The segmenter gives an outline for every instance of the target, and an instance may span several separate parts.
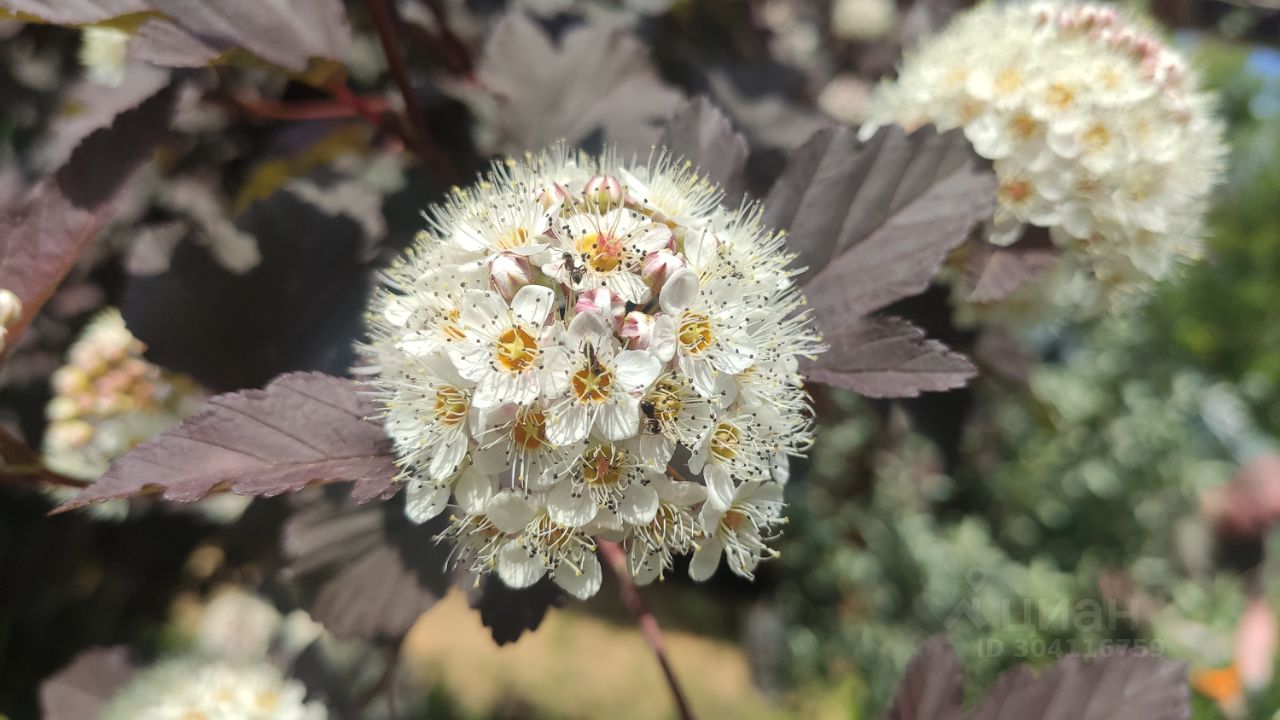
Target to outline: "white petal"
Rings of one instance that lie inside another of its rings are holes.
[[[708,428],[706,433],[692,450],[691,456],[688,464],[691,472],[695,474],[702,473],[709,457],[710,445],[714,428]]]
[[[637,350],[625,350],[617,354],[614,364],[616,378],[624,390],[628,392],[640,391],[648,388],[661,372],[661,363],[650,352]]]
[[[571,527],[580,527],[592,521],[597,516],[598,508],[591,496],[585,489],[581,492],[575,493],[571,482],[564,480],[554,487],[547,495],[547,512],[555,522]]]
[[[677,316],[690,306],[698,296],[699,286],[697,274],[688,268],[680,268],[674,272],[663,287],[660,294],[660,305],[662,310],[670,315]]]
[[[645,433],[640,436],[638,443],[638,454],[643,461],[651,465],[662,467],[669,463],[674,453],[676,445],[674,440],[660,434],[651,434]]]
[[[560,565],[556,570],[553,578],[556,584],[580,600],[586,600],[593,596],[600,588],[602,581],[602,569],[597,556],[593,552],[584,558],[584,566],[581,573],[576,572],[573,568],[565,564]]]
[[[538,557],[530,557],[528,552],[517,542],[513,541],[504,546],[497,556],[497,572],[500,579],[508,586],[515,589],[525,588],[535,584],[547,571]]]
[[[604,278],[605,285],[611,292],[625,301],[640,304],[647,302],[651,296],[651,291],[640,276],[627,271],[619,271],[610,274]]]
[[[554,303],[554,292],[549,288],[538,285],[526,285],[519,290],[511,300],[511,310],[516,319],[525,326],[540,327],[545,323]]]
[[[513,533],[522,531],[532,519],[534,514],[534,509],[527,499],[520,494],[509,490],[504,490],[493,496],[486,504],[484,510],[485,514],[496,527],[504,532]]]
[[[658,577],[662,567],[660,556],[656,553],[651,552],[645,543],[636,541],[629,550],[629,560],[628,564],[637,585],[643,586],[649,584]]]
[[[716,375],[709,362],[702,358],[697,358],[682,354],[679,359],[679,365],[681,370],[691,381],[698,393],[705,397],[713,397],[716,389]]]
[[[639,429],[640,417],[639,400],[629,396],[614,397],[613,401],[600,407],[596,415],[594,426],[606,439],[613,441],[625,440],[636,435]]]
[[[492,331],[501,323],[505,324],[507,320],[507,308],[497,293],[477,290],[465,291],[459,320],[465,327],[486,328]]]
[[[661,315],[654,323],[649,350],[663,363],[669,362],[675,354],[677,347],[677,327],[675,318],[669,315]]]
[[[407,323],[413,312],[411,305],[407,298],[389,297],[383,309],[383,315],[386,320],[394,326],[399,327],[404,327]]]
[[[734,498],[734,490],[733,481],[727,470],[717,464],[708,464],[703,474],[707,489],[707,504],[718,509],[724,510],[729,507]]]
[[[405,514],[407,518],[416,523],[423,523],[439,515],[447,505],[450,494],[449,485],[442,483],[430,483],[417,480],[409,482],[406,492]]]
[[[590,431],[593,418],[592,408],[577,404],[571,404],[558,414],[551,416],[547,422],[547,431],[548,439],[556,445],[566,445],[586,439]]]
[[[738,331],[726,331],[718,334],[716,345],[716,350],[712,363],[715,369],[724,372],[734,374],[742,372],[754,364],[756,353],[754,345],[746,333]]]
[[[704,539],[694,554],[689,569],[690,577],[696,581],[704,581],[714,575],[719,563],[722,550],[722,544],[718,538],[713,537]]]
[[[683,506],[691,506],[707,499],[707,489],[702,485],[697,483],[684,481],[670,481],[663,489],[661,495],[667,500],[672,503]]]
[[[658,493],[652,488],[638,483],[634,483],[628,487],[619,503],[617,513],[622,520],[628,523],[636,525],[645,525],[653,520],[658,510],[659,502]]]
[[[469,445],[469,439],[464,431],[465,425],[461,425],[444,435],[436,452],[432,457],[428,466],[428,474],[434,480],[441,481],[453,476],[458,470],[466,456]]]
[[[484,511],[486,504],[494,495],[496,491],[496,482],[490,477],[481,472],[473,466],[466,469],[458,480],[454,489],[455,498],[460,508],[466,513],[479,513]]]
[[[700,271],[708,268],[718,253],[719,243],[715,236],[709,231],[704,230],[698,233],[691,233],[686,236],[684,244],[684,253],[691,266],[695,269]]]

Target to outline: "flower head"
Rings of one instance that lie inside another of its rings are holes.
[[[644,164],[621,163],[610,153],[597,157],[557,150],[506,163],[470,190],[458,190],[431,215],[431,228],[387,273],[371,307],[366,372],[382,404],[407,485],[407,514],[419,523],[454,507],[442,539],[454,543],[454,561],[475,573],[496,572],[506,584],[521,588],[547,576],[578,597],[590,597],[602,583],[596,538],[623,543],[630,570],[643,583],[662,576],[676,557],[709,542],[732,548],[702,519],[713,502],[722,514],[743,485],[774,487],[779,511],[787,460],[811,442],[809,407],[798,371],[798,358],[821,351],[779,236],[760,226],[757,207],[726,210],[715,187],[663,154]],[[681,447],[692,458],[693,480],[671,480],[669,464]],[[731,569],[749,575],[748,563],[734,561]]]
[[[275,666],[263,661],[239,662],[183,658],[162,662],[142,672],[108,703],[101,716],[105,720],[177,720],[185,718],[237,718],[245,720],[323,720],[328,717],[327,710],[316,702],[305,702],[306,690],[300,682],[284,678]]]
[[[1002,307],[1088,316],[1137,295],[1173,270],[1179,261],[1199,257],[1208,196],[1220,173],[1223,154],[1222,127],[1186,62],[1143,24],[1111,5],[1042,0],[1036,2],[986,3],[958,17],[944,31],[907,56],[897,81],[879,87],[865,135],[884,123],[895,122],[910,128],[930,122],[944,129],[960,127],[979,154],[993,161],[998,180],[998,204],[987,239],[1000,246],[1015,243],[1028,225],[1047,228],[1054,244],[1062,251],[1058,267],[1019,289]],[[967,295],[966,279],[956,277],[960,295]]]

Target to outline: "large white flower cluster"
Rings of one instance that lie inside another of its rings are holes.
[[[1049,229],[1053,242],[1064,251],[1055,269],[1010,298],[1009,306],[1045,304],[1087,315],[1107,308],[1168,275],[1181,259],[1197,258],[1202,250],[1203,218],[1224,157],[1221,126],[1187,63],[1142,24],[1110,5],[1046,2],[985,3],[957,17],[948,28],[905,57],[899,78],[878,88],[865,136],[878,124],[899,123],[910,129],[929,122],[945,129],[961,127],[979,154],[993,160],[998,179],[998,204],[989,235],[990,242],[1005,246],[1018,240],[1027,224]]]
[[[474,573],[496,572],[510,587],[526,587],[546,575],[580,599],[593,595],[602,583],[596,538],[622,543],[637,582],[647,583],[671,568],[674,556],[694,551],[691,575],[700,580],[713,574],[723,553],[731,570],[749,578],[760,560],[776,553],[766,545],[780,525],[789,458],[811,445],[810,412],[796,364],[821,349],[795,284],[781,235],[761,227],[756,206],[725,210],[718,189],[664,156],[641,164],[620,164],[611,153],[597,157],[557,150],[504,163],[470,190],[457,190],[431,214],[431,229],[387,272],[370,314],[369,370],[407,481],[407,514],[421,523],[456,505],[444,536],[455,543],[454,559]]]
[[[101,716],[102,720],[188,720],[192,718],[211,720],[325,720],[329,715],[320,703],[305,701],[306,689],[299,681],[285,679],[274,665],[264,661],[239,663],[222,660],[202,660],[185,658],[163,661],[141,672],[106,705]]]

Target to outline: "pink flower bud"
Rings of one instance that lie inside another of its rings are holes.
[[[532,273],[528,259],[518,255],[506,253],[497,256],[490,264],[490,274],[493,285],[508,303],[519,289],[532,282]]]
[[[1277,640],[1277,626],[1276,619],[1265,597],[1252,597],[1249,602],[1239,622],[1236,638],[1235,663],[1242,683],[1247,690],[1256,691],[1266,687],[1273,677]]]
[[[584,189],[584,193],[588,201],[593,202],[603,208],[613,205],[620,205],[625,197],[625,191],[617,178],[610,175],[597,175],[588,180]]]
[[[646,255],[642,275],[649,283],[654,293],[658,293],[667,280],[675,271],[685,267],[685,262],[677,255],[666,250],[661,250]]]
[[[552,182],[542,189],[537,198],[542,207],[548,210],[554,206],[562,202],[569,197],[567,190],[558,183]]]
[[[620,322],[625,311],[625,302],[620,298],[612,294],[607,288],[599,287],[579,295],[575,308],[578,313],[596,313],[613,328]]]
[[[648,349],[652,341],[655,321],[653,316],[637,311],[632,311],[626,315],[618,335],[626,341],[627,347],[638,350]]]

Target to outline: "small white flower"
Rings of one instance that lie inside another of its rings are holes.
[[[496,292],[469,289],[463,296],[464,307],[457,321],[462,337],[449,346],[449,355],[461,375],[477,383],[475,402],[479,407],[490,407],[506,403],[528,404],[538,398],[544,378],[544,369],[560,360],[553,326],[547,326],[554,299],[554,292],[546,287],[531,285],[520,289],[508,306]]]
[[[328,712],[319,702],[306,702],[306,689],[299,681],[285,679],[276,667],[264,661],[244,662],[180,658],[161,662],[142,671],[108,702],[101,715],[102,720],[170,720],[190,718],[235,718],[239,720],[326,720]]]
[[[638,584],[645,585],[656,579],[663,579],[665,572],[673,567],[673,556],[686,554],[692,550],[701,527],[693,508],[706,499],[706,489],[700,484],[683,481],[673,481],[663,476],[652,484],[660,501],[652,519],[636,528],[625,543],[629,570]]]
[[[557,484],[546,496],[547,508],[552,519],[561,524],[572,527],[582,527],[596,519],[599,512],[605,510],[615,513],[620,521],[631,524],[643,524],[650,521],[657,509],[658,496],[651,484],[662,478],[662,473],[649,466],[638,454],[618,445],[609,443],[593,443],[586,448],[574,463],[566,480]]]
[[[706,580],[714,574],[722,554],[726,556],[729,569],[750,580],[760,560],[778,555],[767,544],[780,523],[783,504],[781,487],[776,483],[765,481],[753,481],[737,486],[727,506],[721,507],[709,502],[702,504],[701,521],[707,535],[699,544],[690,566],[690,575],[696,580]]]

